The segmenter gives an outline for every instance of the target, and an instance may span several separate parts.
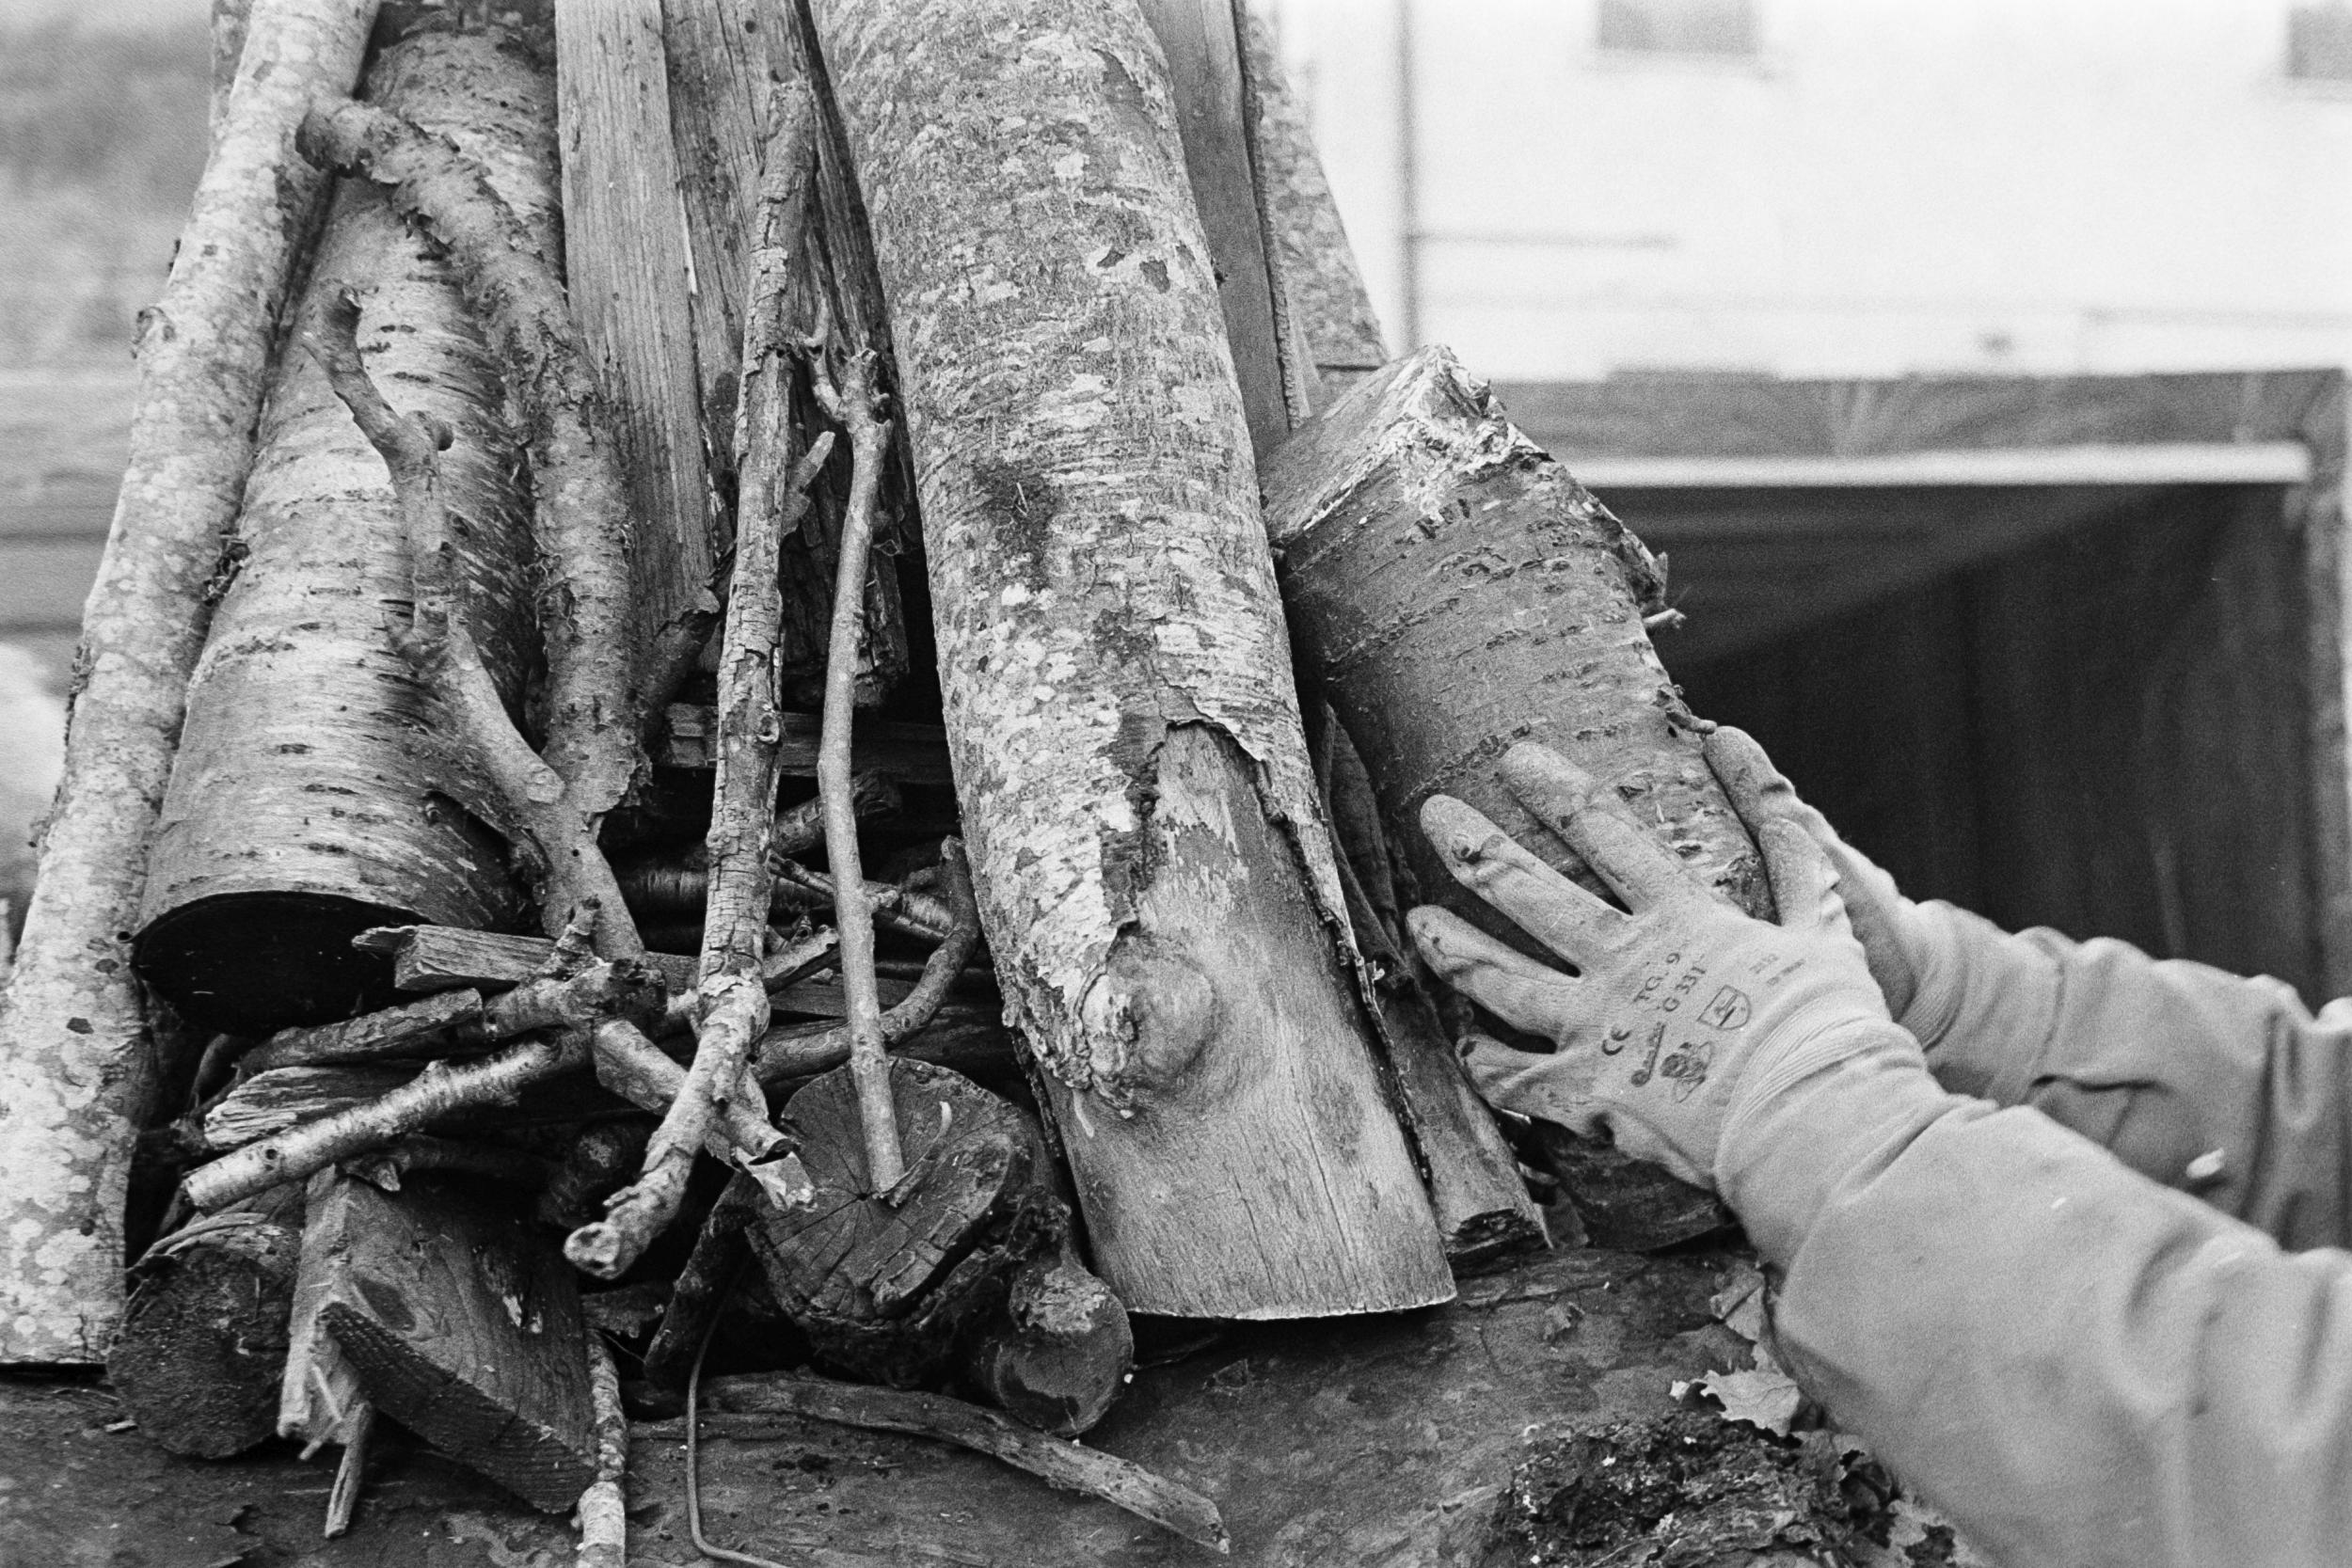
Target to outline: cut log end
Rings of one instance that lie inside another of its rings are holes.
[[[190,1022],[215,1031],[250,1037],[341,1020],[398,1002],[391,963],[385,956],[355,949],[351,941],[368,928],[416,923],[415,913],[329,895],[290,891],[223,894],[172,909],[137,934],[133,959],[141,977]]]

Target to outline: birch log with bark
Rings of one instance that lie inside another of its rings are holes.
[[[1415,824],[1422,801],[1439,790],[1470,802],[1552,864],[1602,891],[1567,846],[1524,810],[1495,772],[1501,754],[1522,738],[1550,745],[1615,787],[1672,849],[1736,905],[1768,915],[1771,897],[1755,850],[1703,759],[1699,730],[1651,647],[1643,616],[1662,606],[1663,572],[1640,541],[1512,423],[1489,391],[1442,348],[1432,347],[1385,369],[1300,432],[1264,470],[1266,528],[1280,554],[1291,625],[1298,645],[1360,752],[1396,844],[1405,847],[1422,891],[1509,941],[1528,941],[1446,874]],[[1592,1200],[1612,1210],[1602,1227],[1623,1245],[1655,1245],[1722,1223],[1721,1209],[1661,1173],[1644,1172],[1626,1192],[1614,1179],[1592,1183]],[[1614,1172],[1610,1151],[1585,1145]]]
[[[811,12],[866,206],[894,327],[921,501],[947,724],[986,929],[1014,1017],[1033,1048],[1104,1275],[1132,1308],[1163,1314],[1266,1317],[1392,1309],[1446,1299],[1453,1291],[1423,1194],[1384,1094],[1346,958],[1343,899],[1307,757],[1219,298],[1192,200],[1159,48],[1130,0],[939,0],[907,7],[816,0]]]
[[[511,925],[528,911],[492,823],[506,816],[475,757],[447,741],[461,729],[393,642],[412,601],[411,547],[384,463],[310,355],[295,346],[281,356],[237,533],[245,554],[189,687],[187,721],[156,841],[135,953],[140,974],[189,1019],[246,1036],[336,1019],[391,1001],[390,966],[350,944],[367,927],[421,921],[476,928]],[[359,297],[358,342],[373,376],[395,390],[403,409],[442,420],[456,437],[438,461],[456,598],[501,703],[517,713],[533,658],[532,505],[522,434],[510,422],[499,368],[441,251],[402,219],[384,189],[359,179],[340,185],[296,319],[295,342],[350,290]],[[368,78],[367,99],[456,144],[548,248],[558,244],[552,80],[505,31],[460,30],[452,18],[382,48]]]
[[[180,734],[185,686],[204,638],[211,581],[246,478],[274,332],[325,184],[293,151],[294,132],[313,95],[347,93],[358,78],[374,8],[368,0],[256,0],[252,30],[162,301],[140,318],[140,385],[131,430],[131,458],[85,618],[63,780],[42,843],[38,883],[0,1016],[0,1164],[10,1176],[0,1208],[0,1362],[92,1362],[103,1354],[121,1306],[122,1213],[132,1144],[157,1075],[128,955],[153,828]]]

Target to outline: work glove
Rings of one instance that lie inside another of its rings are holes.
[[[1604,1130],[1620,1148],[1695,1184],[1720,1190],[1718,1153],[1745,1118],[1783,1090],[1857,1053],[1893,1052],[1917,1062],[1917,1046],[1894,1026],[1837,891],[1835,869],[1815,838],[1787,814],[1766,816],[1755,832],[1781,915],[1774,926],[1736,910],[1651,836],[1613,792],[1546,747],[1521,743],[1502,759],[1502,778],[1533,815],[1566,841],[1626,907],[1622,911],[1552,870],[1470,806],[1441,794],[1425,802],[1421,824],[1451,874],[1571,967],[1568,973],[1528,958],[1441,909],[1417,908],[1407,921],[1423,958],[1438,975],[1510,1026],[1552,1040],[1555,1054],[1524,1053],[1480,1036],[1466,1041],[1465,1060],[1476,1087],[1491,1105],[1595,1136]]]
[[[1918,905],[1903,895],[1886,872],[1843,841],[1822,814],[1803,800],[1753,737],[1735,728],[1720,725],[1705,737],[1704,754],[1736,814],[1760,845],[1767,823],[1793,824],[1818,845],[1836,871],[1847,915],[1893,1018],[1910,1030],[1932,1057],[1952,1020],[1958,1001],[1958,958],[1948,933]]]

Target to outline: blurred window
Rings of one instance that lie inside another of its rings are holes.
[[[1755,0],[1598,0],[1597,42],[1602,51],[1750,57],[1759,52]]]
[[[2296,6],[2288,12],[2287,75],[2296,80],[2352,81],[2352,7],[2338,0],[2329,3]]]

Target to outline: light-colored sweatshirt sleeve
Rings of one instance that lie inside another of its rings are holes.
[[[1844,1028],[1886,1033],[1877,1047],[1782,1087],[1736,1117],[1718,1158],[1717,1182],[1779,1279],[1773,1327],[1780,1355],[1807,1389],[1999,1562],[2028,1568],[2344,1564],[2352,1544],[2352,1256],[2329,1248],[2291,1255],[2253,1227],[2136,1173],[2100,1148],[2033,1111],[1963,1098],[1938,1086],[1893,1024],[1854,1023]]]
[[[2343,1244],[2352,1237],[2352,1031],[2339,1004],[2314,1018],[2288,986],[2272,979],[2241,977],[2194,962],[2156,959],[2122,942],[2075,942],[2046,929],[2012,935],[1951,906],[1930,903],[1906,911],[1906,927],[1921,980],[1901,1022],[1920,1039],[1939,1084],[1959,1093],[2038,1110],[2111,1151],[2132,1168],[2258,1227],[2290,1249]]]

